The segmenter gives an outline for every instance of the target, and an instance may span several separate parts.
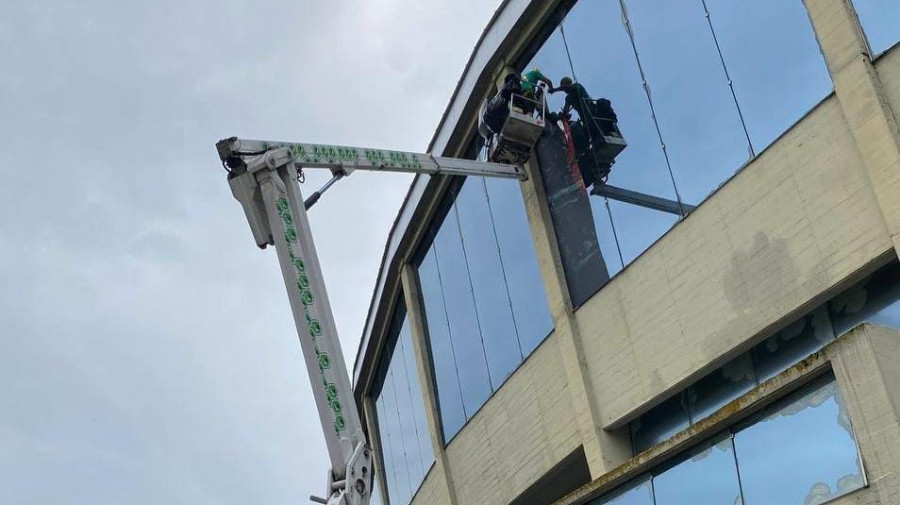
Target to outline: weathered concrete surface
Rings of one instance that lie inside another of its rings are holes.
[[[835,97],[826,100],[605,287],[576,313],[593,390],[602,409],[601,422],[605,428],[618,426],[740,350],[761,339],[768,328],[807,305],[893,248],[867,175],[858,168],[862,162]]]
[[[558,501],[555,505],[581,505],[652,469],[664,461],[755,412],[829,370],[833,370],[854,430],[866,471],[869,486],[829,503],[841,504],[871,504],[900,505],[900,483],[897,478],[900,467],[900,375],[897,364],[900,359],[900,331],[892,329],[863,324],[774,378],[760,385],[684,431],[633,458]]]
[[[446,450],[459,504],[504,504],[510,502],[581,444],[571,396],[568,391],[555,335],[551,335],[526,361],[522,366],[494,395],[457,435]]]

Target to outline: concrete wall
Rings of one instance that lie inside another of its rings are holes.
[[[761,339],[764,330],[810,302],[891,249],[892,244],[851,135],[834,96],[824,102],[645,253],[577,312],[589,374],[601,408],[601,419],[604,429],[623,423],[693,378]]]
[[[574,418],[572,398],[568,391],[555,335],[551,335],[468,423],[447,447],[447,457],[459,504],[476,504],[509,503],[581,444]]]

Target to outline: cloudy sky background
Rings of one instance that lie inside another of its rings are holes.
[[[371,0],[357,2],[168,0],[145,2],[35,0],[5,3],[0,21],[0,131],[3,147],[0,235],[0,501],[5,504],[297,504],[324,486],[327,457],[275,256],[257,249],[238,205],[233,201],[214,150],[214,141],[227,136],[349,144],[419,151],[426,147],[473,46],[500,0]],[[346,356],[353,362],[386,236],[409,184],[409,176],[356,174],[342,182],[310,213]]]

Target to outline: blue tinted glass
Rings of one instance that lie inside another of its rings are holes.
[[[882,268],[863,281],[853,286],[831,300],[829,305],[835,332],[838,336],[864,322],[897,328],[900,328],[900,264],[892,263]]]
[[[466,415],[470,417],[480,408],[492,392],[481,334],[478,323],[472,290],[460,235],[460,231],[456,213],[451,209],[437,234],[433,246],[437,261],[455,356]]]
[[[889,49],[900,40],[900,3],[895,0],[852,0],[861,23],[864,29],[873,53],[877,55]]]
[[[572,76],[564,41],[568,43],[575,79],[583,85],[591,98],[608,98],[618,116],[618,125],[629,145],[617,158],[608,180],[608,184],[675,200],[674,192],[628,36],[622,24],[621,9],[616,1],[581,1],[574,6],[563,23],[565,38],[558,29],[543,46],[527,67],[537,66],[556,83],[564,76]],[[626,264],[636,257],[676,222],[675,217],[612,201],[612,206],[622,206],[613,210],[613,219]],[[594,196],[590,198],[595,228],[609,275],[614,276],[622,267],[609,215],[602,199]],[[549,105],[551,110],[560,110],[566,97],[562,91],[550,96]]]
[[[410,466],[410,459],[407,453],[406,442],[397,401],[396,383],[393,370],[389,369],[381,396],[385,398],[385,418],[379,420],[381,425],[385,425],[390,435],[391,449],[393,456],[394,471],[397,482],[396,500],[404,504],[409,503],[414,488],[413,479],[409,472]]]
[[[809,111],[832,90],[832,84],[803,2],[799,1],[771,0],[736,1],[732,0],[706,0],[717,34],[757,154]]]
[[[692,422],[696,423],[742,395],[754,387],[756,383],[753,368],[753,364],[749,353],[745,353],[711,373],[688,388],[687,393]]]
[[[594,218],[594,225],[603,258],[610,278],[614,277],[623,267],[616,241],[616,234],[614,233],[613,224],[616,221],[611,221],[610,213],[607,209],[606,204],[602,198],[594,197],[590,199],[592,211]],[[610,209],[611,211],[612,202],[610,202]]]
[[[425,256],[418,270],[433,365],[444,440],[448,441],[456,434],[466,421],[457,370],[454,350],[450,338],[449,327],[434,250],[430,250]]]
[[[776,505],[819,504],[864,486],[858,454],[848,415],[833,377],[828,376],[771,409],[754,424],[736,433],[734,441],[744,496],[744,505]]]
[[[660,505],[695,505],[699,504],[726,505],[740,504],[741,495],[732,442],[730,435],[711,444],[705,444],[699,451],[693,451],[688,458],[653,478],[653,485],[656,502]]]
[[[459,221],[466,261],[472,285],[478,317],[492,383],[496,387],[503,383],[521,362],[523,357],[518,340],[505,277],[484,185],[480,179],[468,179],[462,187],[454,205]],[[515,185],[510,181],[503,181],[510,185]]]
[[[384,394],[380,394],[376,401],[376,406],[377,416],[379,423],[379,437],[385,477],[389,496],[395,499],[399,494],[396,472],[397,463],[394,458],[393,447],[389,426],[389,417],[385,405],[385,399]]]
[[[405,368],[408,377],[409,393],[411,399],[420,454],[423,466],[423,475],[427,472],[434,460],[433,450],[424,408],[424,398],[420,383],[414,355],[408,321],[405,320],[398,339],[398,346],[402,348]]]
[[[495,228],[516,326],[522,351],[526,355],[533,351],[553,329],[553,322],[551,317],[528,222],[524,203],[519,186],[506,180],[494,179],[481,179],[486,186],[489,199],[491,215]]]
[[[425,464],[422,458],[419,443],[418,427],[416,422],[413,404],[413,399],[410,393],[410,378],[407,373],[402,343],[398,340],[391,362],[390,369],[393,381],[400,424],[400,435],[402,439],[406,456],[411,486],[413,490],[417,489],[425,473]]]
[[[686,406],[684,393],[680,393],[674,397],[660,404],[630,423],[632,442],[635,455],[671,437],[680,431],[689,427],[690,423]]]
[[[621,249],[625,264],[629,264],[647,249],[677,221],[677,216],[638,206],[610,200],[610,208],[616,228],[616,232]],[[606,219],[608,225],[609,218],[604,209],[600,215],[595,214],[595,226],[597,220]],[[607,264],[618,262],[618,255],[607,260]],[[603,204],[598,197],[591,197],[599,202],[596,208]]]
[[[825,309],[820,307],[805,317],[795,322],[756,346],[753,350],[753,358],[758,382],[763,382],[775,376],[820,349],[834,338],[831,322]]]
[[[652,485],[648,477],[636,479],[637,480],[591,503],[591,505],[654,505]]]
[[[749,157],[748,145],[705,17],[700,0],[683,0],[652,2],[638,0],[627,2],[629,15],[639,52],[651,90],[659,124],[682,197],[689,203],[698,203],[739,168]]]
[[[674,199],[674,192],[668,177],[665,161],[651,116],[629,39],[621,21],[622,17],[618,1],[579,1],[569,13],[564,22],[565,33],[572,59],[576,80],[583,84],[591,98],[608,98],[618,116],[618,125],[629,146],[617,157],[608,182],[617,186]],[[557,83],[562,76],[571,76],[565,49],[559,42],[544,46],[535,59],[535,63],[561,73],[556,75],[546,74]],[[558,91],[551,99],[551,106],[557,109],[561,107],[564,94]],[[649,44],[672,43],[671,40],[660,39],[656,41],[648,40]]]

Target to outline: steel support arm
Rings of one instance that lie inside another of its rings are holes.
[[[431,174],[496,177],[524,180],[528,178],[523,168],[515,165],[433,156],[429,154],[343,146],[247,140],[233,137],[218,142],[217,147],[220,158],[231,168],[239,167],[249,158],[279,148],[287,149],[293,157],[293,161],[299,168],[322,168],[329,169],[334,173],[348,174],[355,170],[380,171]]]
[[[372,458],[352,393],[352,389],[303,201],[295,173],[294,156],[289,149],[275,149],[247,160],[242,171],[234,169],[229,175],[229,183],[236,199],[242,204],[258,244],[274,244],[277,253],[302,349],[331,463],[325,501],[329,505],[365,505],[369,503],[372,483]]]

